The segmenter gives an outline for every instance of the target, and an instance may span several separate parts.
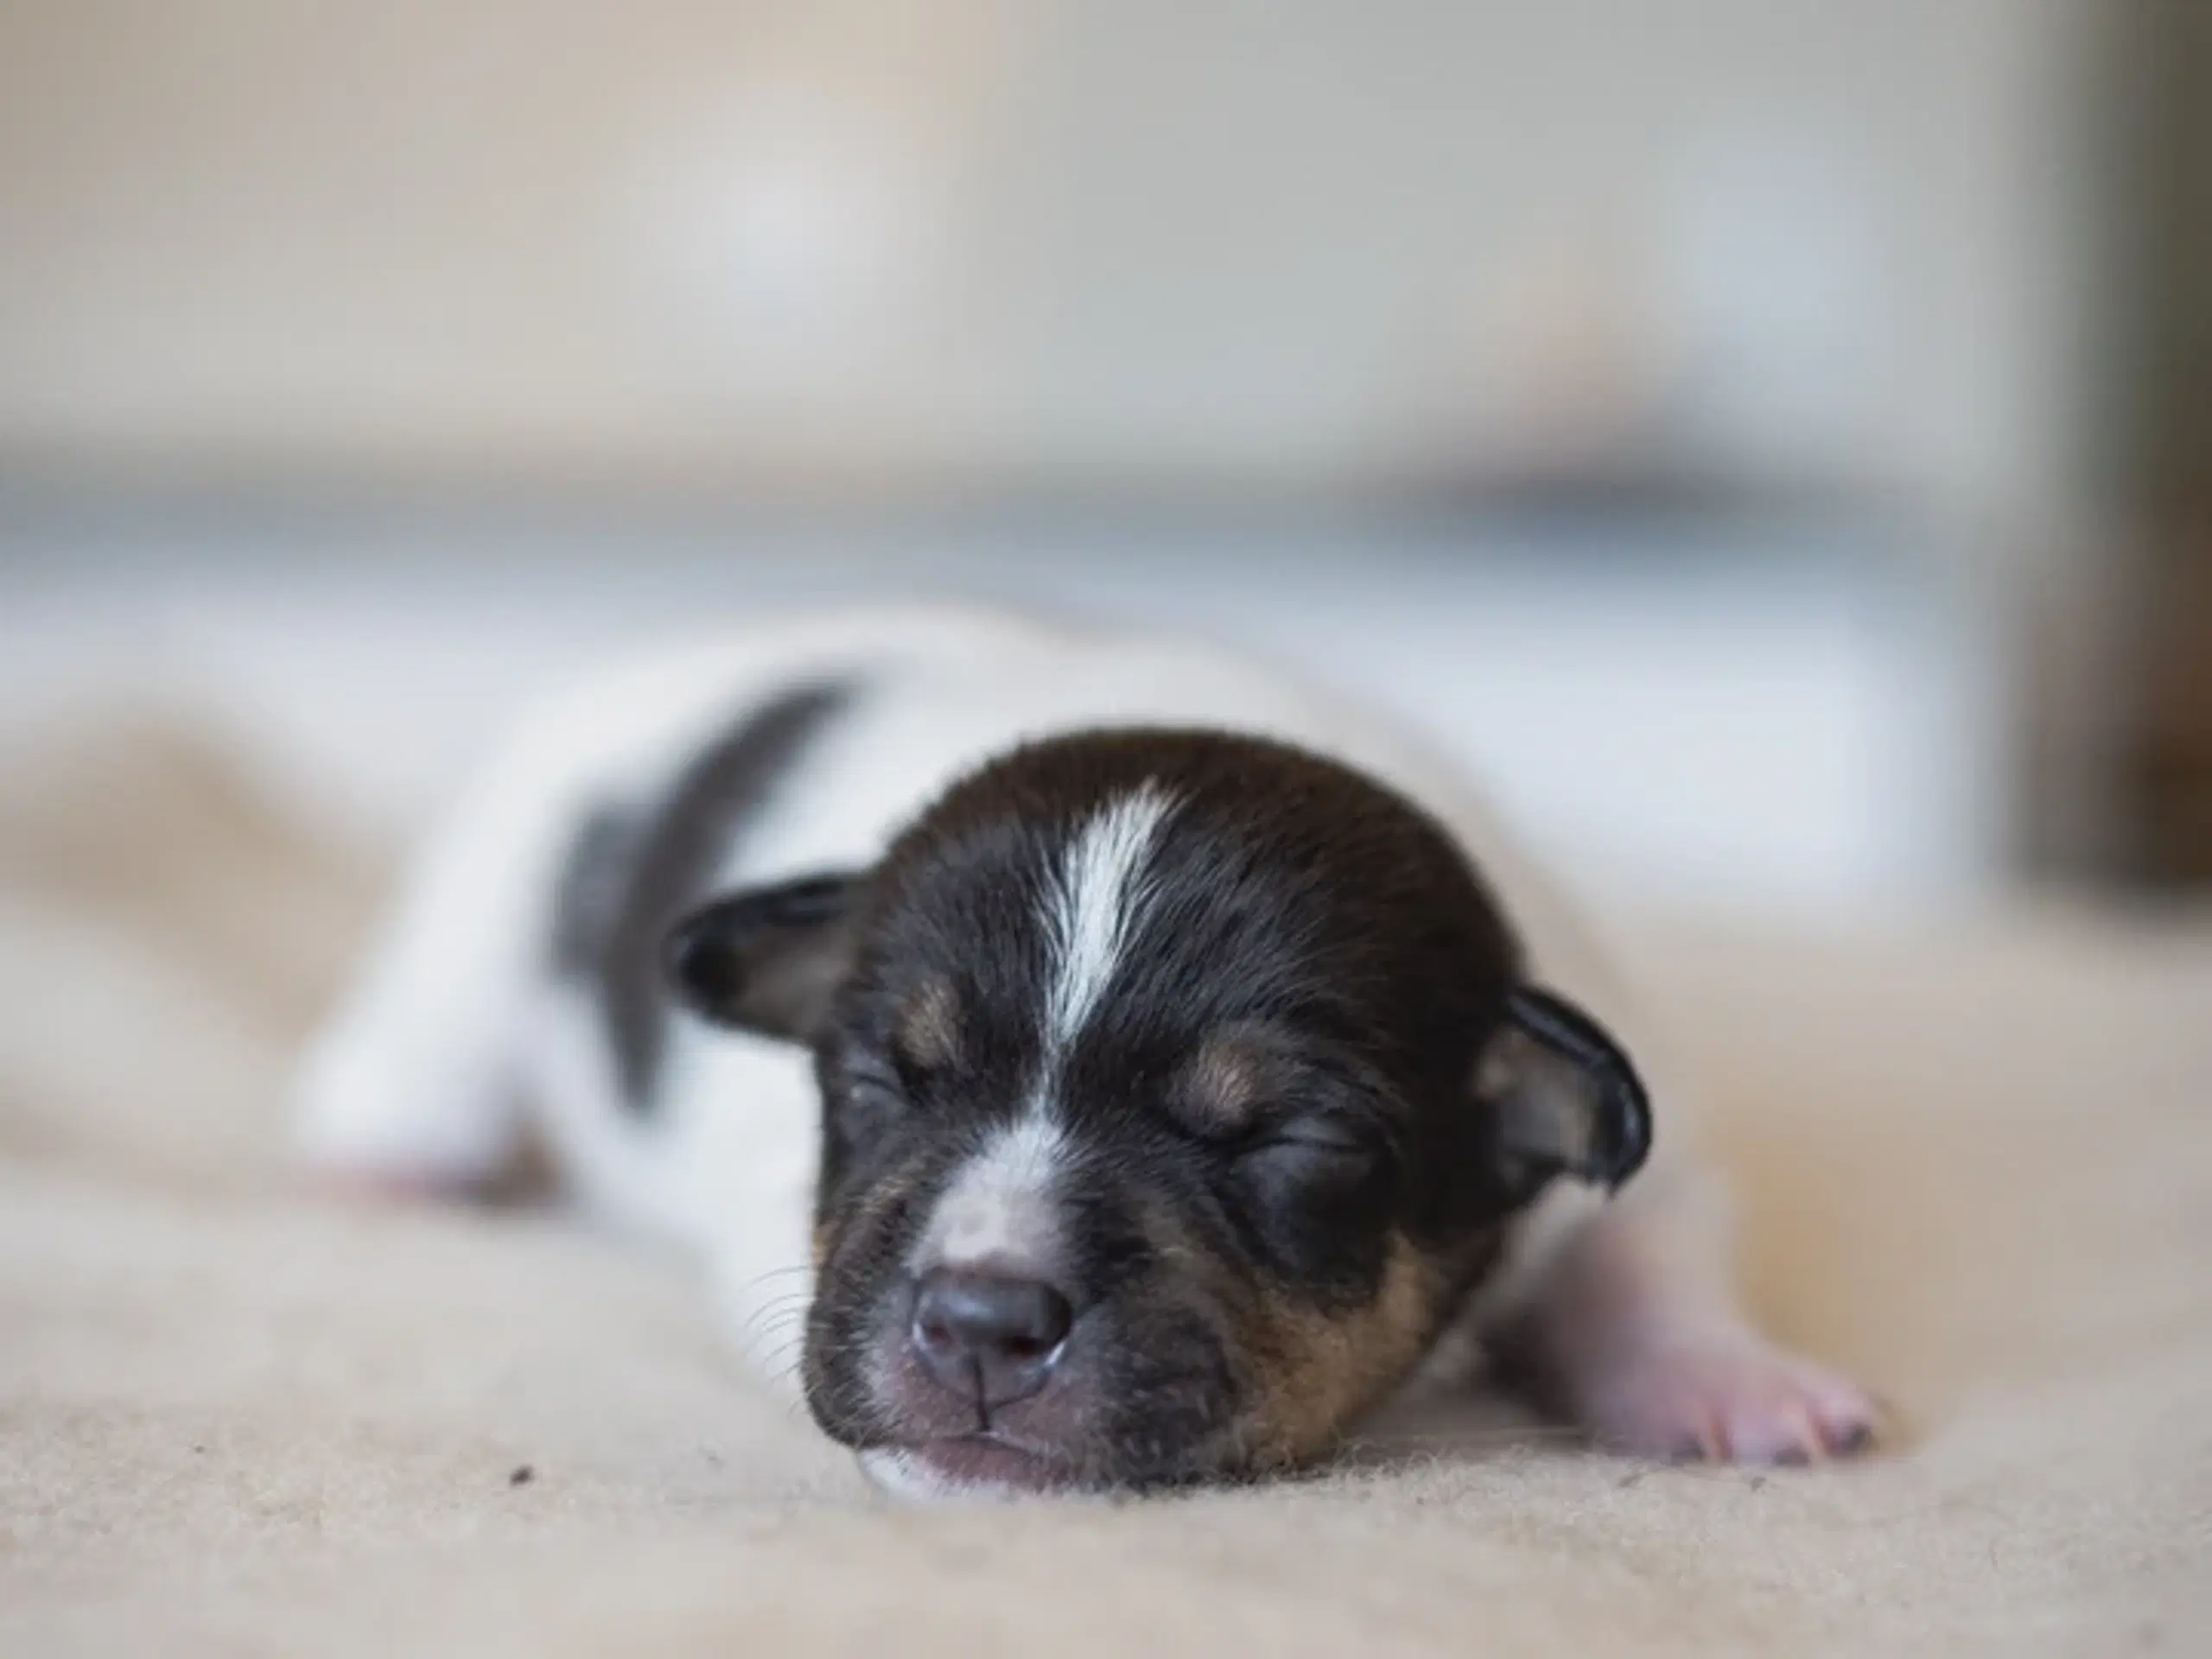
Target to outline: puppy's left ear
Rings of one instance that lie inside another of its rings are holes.
[[[685,1005],[720,1026],[792,1041],[810,1042],[826,1021],[832,1001],[852,966],[855,900],[865,877],[841,873],[744,891],[709,904],[676,928],[666,946],[665,966],[672,987]]]
[[[1509,994],[1507,1018],[1478,1062],[1474,1092],[1491,1108],[1497,1173],[1508,1188],[1531,1197],[1558,1174],[1615,1190],[1638,1170],[1649,1152],[1652,1130],[1648,1096],[1627,1055],[1598,1023],[1577,1007],[1549,991],[1522,984]]]

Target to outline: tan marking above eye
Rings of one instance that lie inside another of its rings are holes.
[[[1175,1103],[1203,1134],[1231,1131],[1247,1126],[1282,1085],[1282,1062],[1268,1052],[1256,1033],[1233,1027],[1209,1036],[1179,1075],[1174,1094]]]
[[[894,1038],[904,1057],[923,1071],[938,1070],[957,1064],[961,1047],[960,1009],[957,994],[949,978],[935,975],[922,983],[906,1002],[896,1026]]]

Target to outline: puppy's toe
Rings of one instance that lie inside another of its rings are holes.
[[[1872,1398],[1847,1379],[1746,1336],[1677,1342],[1634,1351],[1607,1364],[1601,1374],[1580,1379],[1576,1409],[1600,1443],[1641,1455],[1679,1459],[1689,1452],[1708,1461],[1787,1465],[1858,1455],[1874,1446],[1879,1414]]]

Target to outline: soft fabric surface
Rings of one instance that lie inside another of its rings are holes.
[[[1171,1500],[912,1513],[874,1498],[836,1451],[745,1381],[679,1266],[544,1214],[381,1213],[318,1204],[285,1180],[277,1098],[286,1060],[374,906],[377,870],[278,812],[196,743],[148,729],[83,735],[0,779],[0,1652],[592,1653],[1701,1654],[2208,1653],[2212,1630],[2212,928],[2017,917],[1960,936],[1842,946],[1653,930],[1634,944],[1719,1074],[1719,1148],[1743,1182],[1747,1272],[1777,1325],[1880,1389],[1909,1427],[1902,1448],[1870,1465],[1772,1474],[1647,1466],[1587,1452],[1492,1401],[1403,1416],[1319,1479]]]

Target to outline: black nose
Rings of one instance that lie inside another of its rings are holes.
[[[927,1273],[917,1285],[910,1338],[924,1367],[943,1387],[975,1397],[986,1408],[1020,1400],[1042,1389],[1075,1319],[1069,1300],[1057,1289],[1043,1281],[940,1268]]]

